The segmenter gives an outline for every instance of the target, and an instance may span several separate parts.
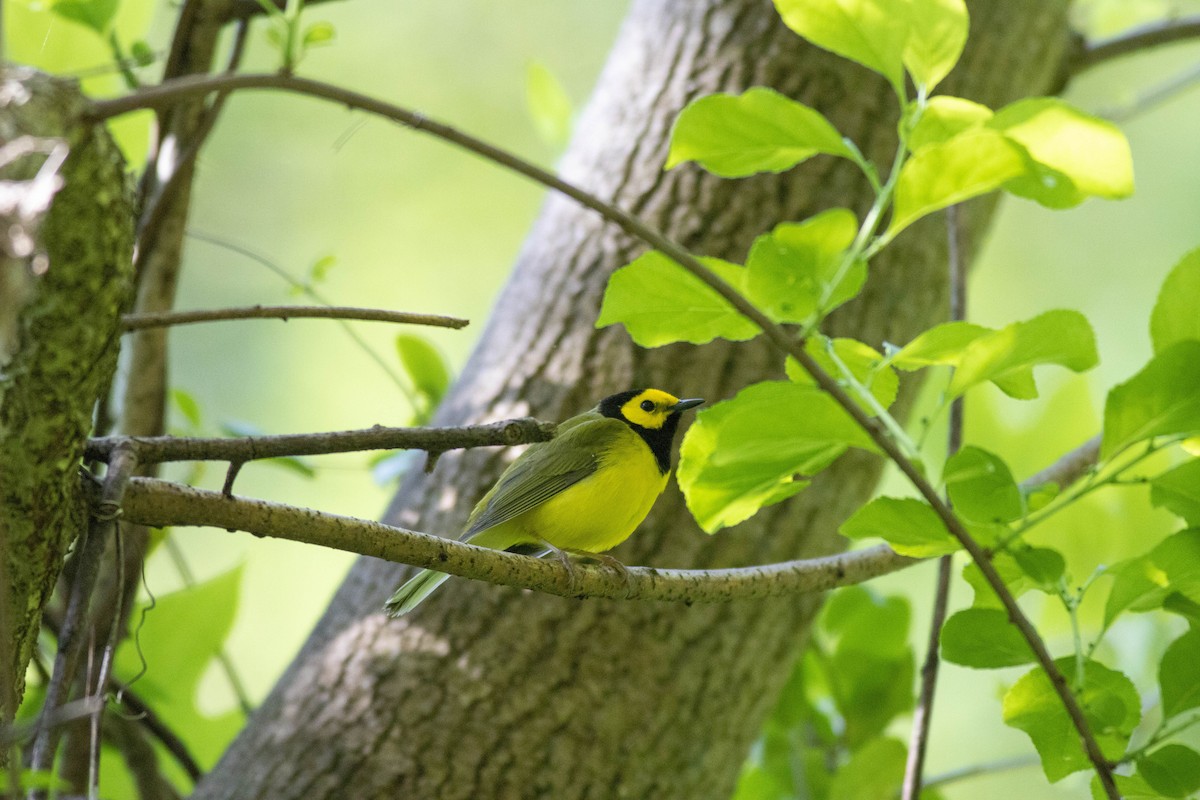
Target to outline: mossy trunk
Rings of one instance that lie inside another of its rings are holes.
[[[0,627],[0,722],[10,720],[23,694],[25,673],[40,626],[42,611],[53,589],[68,549],[87,523],[78,470],[96,402],[111,380],[116,366],[120,314],[132,294],[133,197],[120,152],[104,127],[80,128],[76,116],[82,101],[75,83],[52,79],[28,69],[0,66],[0,140],[23,154],[0,167],[4,192],[0,202],[0,391]]]
[[[513,798],[727,798],[747,751],[804,641],[818,599],[809,597],[702,606],[565,600],[453,579],[413,615],[394,622],[383,617],[380,605],[407,572],[393,565],[365,559],[357,564],[294,663],[198,792],[196,798]],[[561,168],[565,177],[639,215],[698,253],[742,260],[753,238],[782,220],[796,220],[832,206],[867,207],[869,188],[846,162],[819,158],[783,175],[721,182],[692,167],[662,170],[671,122],[688,99],[763,83],[818,108],[875,159],[889,164],[895,140],[894,99],[876,76],[808,45],[782,26],[765,0],[637,0]],[[478,347],[437,418],[448,425],[527,413],[563,419],[615,390],[647,385],[714,401],[731,396],[749,382],[782,376],[781,358],[761,341],[639,350],[620,329],[593,328],[607,277],[643,249],[592,214],[557,196],[548,199]],[[626,563],[676,567],[722,567],[828,553],[842,547],[837,525],[875,486],[880,464],[868,458],[845,458],[800,496],[713,538],[700,533],[672,487],[640,530],[614,554]],[[972,46],[945,89],[995,105],[1055,87],[1068,47],[1065,2],[975,3]],[[912,228],[875,265],[866,295],[838,315],[834,328],[874,344],[903,341],[945,316],[945,227],[939,218]],[[404,526],[453,534],[511,453],[475,452],[443,456],[433,474],[413,476],[401,489],[387,518]],[[977,241],[992,210],[985,202],[960,215],[969,242]]]

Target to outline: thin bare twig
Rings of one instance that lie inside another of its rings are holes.
[[[939,651],[941,630],[946,619],[952,566],[952,555],[946,555],[939,558],[929,637],[921,673],[921,684],[914,715],[901,796],[903,800],[916,800],[920,795],[940,663]],[[963,321],[966,317],[966,265],[961,257],[958,235],[956,206],[951,205],[945,211],[948,253],[949,316],[951,321]],[[960,450],[963,437],[963,397],[958,397],[952,402],[950,410],[947,449],[948,456],[952,456]]]
[[[77,559],[77,566],[60,632],[58,650],[43,704],[42,718],[64,705],[78,667],[79,658],[85,646],[90,601],[107,543],[112,534],[130,478],[137,465],[136,457],[130,448],[122,448],[113,453],[102,489],[100,502],[89,525]],[[38,722],[29,766],[34,770],[48,771],[52,765],[60,736],[58,727],[44,725]]]
[[[556,424],[526,417],[490,423],[455,427],[390,428],[381,426],[351,431],[222,438],[178,437],[136,437],[110,436],[88,440],[85,451],[85,459],[105,461],[125,447],[136,450],[140,462],[145,464],[178,461],[216,460],[242,463],[259,459],[372,450],[407,449],[438,451],[487,446],[509,446],[547,441],[552,438],[556,429]]]
[[[569,571],[555,559],[547,560],[485,548],[380,523],[270,502],[234,497],[160,480],[139,478],[132,481],[125,499],[125,519],[156,527],[207,526],[285,539],[442,571],[450,574],[562,596],[686,602],[724,602],[742,599],[819,592],[868,580],[919,562],[882,546],[834,556],[750,567],[712,570],[687,570],[629,567],[625,576],[604,565],[579,564]]]
[[[1040,759],[1035,756],[1019,756],[1011,758],[987,763],[976,764],[952,770],[931,777],[924,783],[927,789],[943,786],[982,775],[1040,766]]]
[[[122,317],[122,328],[127,331],[156,327],[163,327],[206,322],[252,319],[277,319],[285,321],[295,318],[324,318],[372,321],[461,329],[469,325],[469,320],[441,315],[425,314],[369,308],[339,306],[335,307],[286,305],[282,306],[255,306],[220,309],[127,314]]]
[[[1119,800],[1110,764],[1104,756],[1078,702],[1034,626],[1029,621],[991,562],[990,555],[974,538],[903,449],[814,358],[799,341],[701,263],[695,255],[625,211],[500,148],[404,108],[333,85],[286,75],[234,75],[203,78],[182,78],[118,98],[91,103],[84,111],[84,118],[99,121],[137,109],[169,107],[182,99],[212,92],[246,89],[276,89],[323,98],[387,118],[455,144],[564,194],[620,227],[623,231],[662,252],[715,291],[739,313],[756,324],[779,352],[794,357],[820,388],[828,393],[900,470],[978,566],[982,575],[998,596],[1009,617],[1031,649],[1063,705],[1110,800]]]
[[[1029,489],[1051,483],[1063,488],[1072,484],[1093,468],[1097,464],[1102,437],[1098,435],[1060,457],[1054,464],[1022,481],[1022,488]]]
[[[1134,28],[1115,37],[1085,46],[1069,66],[1071,74],[1076,75],[1107,61],[1161,46],[1188,40],[1200,38],[1200,16],[1189,16]]]

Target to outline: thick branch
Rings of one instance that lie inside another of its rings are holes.
[[[861,582],[915,564],[918,560],[900,556],[884,546],[829,557],[734,569],[688,570],[629,567],[625,575],[605,566],[581,565],[569,572],[560,563],[494,550],[379,523],[258,500],[235,498],[155,479],[133,479],[126,493],[123,507],[125,520],[149,526],[209,526],[292,540],[482,580],[499,585],[514,586],[567,597],[695,602],[717,602],[824,591]]]
[[[387,322],[459,329],[469,326],[468,320],[448,316],[354,307],[294,306],[269,306],[255,305],[250,307],[203,310],[127,314],[122,317],[122,328],[127,331],[156,327],[164,327],[195,323],[247,319],[279,319],[285,321],[294,318],[324,318]]]
[[[498,422],[450,428],[427,427],[411,428],[393,428],[378,426],[368,429],[333,432],[228,438],[110,436],[90,439],[84,455],[87,460],[106,460],[120,447],[130,447],[136,452],[141,463],[214,460],[240,462],[269,458],[326,454],[369,450],[414,449],[440,453],[448,450],[487,446],[509,446],[546,441],[552,438],[556,428],[555,424],[526,417]]]
[[[1112,38],[1085,47],[1071,65],[1071,74],[1076,75],[1107,61],[1153,48],[1188,40],[1200,38],[1200,16],[1191,16],[1185,18],[1166,21],[1138,27]]]

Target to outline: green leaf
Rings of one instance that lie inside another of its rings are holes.
[[[1122,800],[1161,800],[1162,795],[1150,787],[1140,775],[1125,776],[1114,773],[1113,779]],[[1109,796],[1102,785],[1098,776],[1093,775],[1090,784],[1090,789],[1093,800],[1106,800]]]
[[[846,252],[853,242],[858,228],[858,220],[849,209],[836,208],[826,211],[800,223],[781,223],[771,233],[756,238],[747,259],[746,295],[774,321],[808,323],[857,295],[866,279],[866,263],[857,259],[839,276]]]
[[[1180,593],[1194,602],[1200,602],[1200,529],[1192,529],[1179,532],[1163,540],[1150,552],[1149,556],[1154,566],[1161,570],[1166,578],[1166,585],[1169,590]]]
[[[825,468],[850,445],[873,450],[873,444],[865,433],[826,393],[786,382],[764,382],[747,387],[734,398],[701,411],[682,442],[678,480],[689,508],[699,523],[708,533],[748,519],[761,507],[778,502],[801,491],[809,483],[805,478]]]
[[[156,57],[154,52],[150,45],[144,40],[139,39],[133,42],[130,48],[130,54],[138,67],[146,67],[155,62]]]
[[[624,325],[635,342],[644,347],[655,347],[679,341],[702,344],[717,338],[739,341],[750,339],[759,333],[758,327],[740,314],[719,294],[666,256],[656,251],[649,251],[614,273],[609,282],[596,326],[600,328],[619,323]],[[716,258],[701,258],[702,263],[736,290],[743,291],[746,279],[746,269]]]
[[[324,21],[320,21],[309,25],[305,30],[302,39],[302,43],[304,47],[320,46],[333,42],[336,37],[336,29],[331,23]]]
[[[1079,736],[1044,670],[1038,667],[1023,676],[1006,693],[1002,706],[1004,723],[1023,731],[1029,736],[1038,752],[1047,778],[1054,782],[1074,772],[1090,768],[1090,763],[1081,746]],[[1131,733],[1140,720],[1140,699],[1132,682],[1124,675],[1092,660],[1084,663],[1083,689],[1077,692],[1077,698],[1101,750],[1107,757],[1114,760],[1123,755]],[[1075,657],[1066,657],[1054,661],[1058,669],[1068,675],[1075,673]]]
[[[907,752],[906,746],[898,740],[890,738],[878,738],[868,742],[852,754],[850,760],[836,771],[830,786],[828,800],[892,800],[897,797],[904,777]]]
[[[1169,591],[1166,587],[1166,574],[1154,565],[1148,554],[1116,563],[1106,568],[1104,573],[1114,578],[1106,603],[1104,615],[1104,628],[1108,628],[1119,614],[1125,611],[1141,612],[1160,607]]]
[[[829,339],[818,333],[807,338],[805,349],[825,370],[841,381],[842,375],[830,352],[846,367],[858,382],[871,393],[879,404],[886,408],[894,402],[898,393],[899,380],[894,370],[884,364],[883,356],[866,344],[850,338]],[[789,378],[796,383],[815,386],[815,381],[794,358],[788,357],[785,363],[785,370]],[[865,399],[855,397],[868,414],[874,416],[875,412]]]
[[[136,682],[137,692],[150,703],[170,727],[185,734],[193,753],[206,770],[211,767],[245,721],[237,710],[214,718],[198,710],[196,701],[200,680],[229,635],[237,610],[242,569],[238,567],[210,580],[158,598],[153,606],[144,605],[134,609],[132,619],[139,619],[144,611],[144,623],[135,641],[127,639],[119,647],[114,663],[114,674],[125,683],[141,673],[142,665],[138,653],[138,642],[146,662],[146,672]]]
[[[1034,655],[1019,631],[1009,620],[1006,612],[996,608],[968,608],[953,614],[944,624],[941,634],[941,654],[947,661],[972,668],[998,668],[1034,662]]]
[[[1192,459],[1152,480],[1150,497],[1152,505],[1162,507],[1182,518],[1191,526],[1200,526],[1200,459]]]
[[[921,558],[948,554],[957,551],[962,546],[946,529],[939,517],[929,505],[917,499],[880,497],[857,510],[840,528],[841,533],[851,539],[879,537],[888,542],[897,553],[908,556]]]
[[[1134,444],[1158,436],[1182,435],[1200,432],[1200,341],[1180,341],[1162,350],[1136,376],[1110,390],[1106,401],[1101,459],[1108,459]]]
[[[308,282],[309,288],[322,282],[326,279],[330,271],[337,264],[337,257],[331,254],[328,254],[317,259],[311,266],[309,270]]]
[[[21,769],[19,782],[15,784],[11,779],[11,772],[6,769],[0,769],[0,791],[7,793],[19,787],[25,791],[34,790],[52,790],[65,793],[71,789],[70,782],[50,771]]]
[[[760,767],[747,767],[740,775],[733,796],[733,800],[790,800],[791,794],[771,773]]]
[[[783,172],[819,153],[850,158],[850,152],[836,128],[820,113],[766,87],[754,87],[739,95],[719,93],[700,98],[688,104],[679,115],[672,132],[669,152],[665,168],[669,169],[688,161],[695,161],[711,173],[724,177],[742,177],[761,172]]]
[[[1200,789],[1200,753],[1180,744],[1167,744],[1151,753],[1137,759],[1137,769],[1148,785],[1166,797],[1182,798]]]
[[[1200,305],[1200,248],[1187,254],[1172,270],[1165,280],[1152,313],[1150,328],[1155,351],[1160,352],[1176,342],[1188,340],[1200,340],[1200,313],[1196,313]]]
[[[909,32],[910,0],[775,0],[775,6],[786,25],[798,34],[818,46],[862,65],[884,76],[892,85],[898,96],[903,96],[905,79],[903,64]]]
[[[1098,363],[1094,334],[1086,318],[1078,312],[1069,310],[1052,310],[1026,321],[1011,324],[1002,329],[976,338],[964,348],[948,390],[950,395],[957,397],[973,386],[985,381],[992,381],[1008,395],[1021,399],[1032,399],[1038,395],[1030,370],[1035,365],[1056,364],[1078,372],[1090,369]]]
[[[969,344],[979,338],[995,331],[983,326],[960,321],[955,321],[938,325],[922,333],[892,357],[891,363],[898,368],[909,371],[936,365],[957,365]]]
[[[201,426],[201,413],[199,404],[193,395],[182,389],[175,388],[170,390],[170,398],[173,405],[185,418],[193,431]]]
[[[1169,718],[1188,710],[1200,707],[1200,671],[1197,667],[1200,663],[1200,630],[1194,629],[1185,633],[1170,644],[1164,653],[1159,665],[1159,681],[1161,692],[1161,700],[1164,718]]]
[[[1000,187],[1007,181],[1024,173],[1026,168],[1021,152],[1001,133],[985,128],[967,130],[943,142],[926,146],[914,153],[904,165],[897,181],[892,219],[884,238],[889,240],[918,219],[940,209],[987,193]]]
[[[1086,114],[1058,98],[1038,97],[1018,101],[998,111],[988,124],[990,128],[1001,132],[1023,149],[1038,168],[1005,187],[1014,193],[1035,200],[1051,208],[1061,208],[1076,205],[1088,196],[1123,199],[1133,192],[1132,158],[1127,140],[1114,124]]]
[[[988,451],[972,446],[966,446],[948,460],[943,473],[943,478],[955,510],[967,519],[979,522],[1008,522],[1019,518],[1024,512],[1023,498],[1010,470],[1003,460]]]
[[[1028,547],[1019,547],[1011,551],[1015,561],[1024,574],[1040,589],[1045,592],[1055,592],[1066,568],[1065,560],[1059,552],[1050,548]]]
[[[820,619],[821,630],[835,642],[837,649],[863,651],[889,659],[902,658],[910,653],[908,634],[911,622],[911,606],[904,597],[897,595],[882,595],[864,586],[853,586],[831,593],[822,611]]]
[[[991,119],[993,112],[987,106],[962,98],[945,95],[939,95],[929,99],[925,107],[920,110],[920,116],[914,125],[909,121],[910,127],[906,139],[907,145],[910,151],[916,151],[924,147],[944,142],[968,130],[980,127]]]
[[[414,334],[398,334],[394,342],[401,363],[417,391],[426,397],[431,405],[437,404],[444,395],[450,383],[450,371],[445,359],[439,350],[425,338]]]
[[[1002,551],[994,554],[992,564],[998,573],[1011,594],[1016,598],[1037,587],[1036,583],[1027,575],[1009,552]],[[1002,604],[976,564],[972,561],[963,567],[963,578],[974,590],[973,608],[1002,608]]]
[[[528,64],[526,70],[526,102],[531,117],[540,136],[548,143],[557,146],[565,144],[570,134],[573,106],[569,96],[561,82],[545,64],[535,61]]]
[[[89,28],[98,34],[103,35],[107,32],[114,18],[119,7],[119,0],[59,0],[51,6],[51,11],[58,16],[76,22]]]
[[[960,57],[968,36],[968,15],[966,7],[962,0],[910,0],[910,29],[903,55],[903,62],[916,84],[925,88],[928,94],[950,72]]]

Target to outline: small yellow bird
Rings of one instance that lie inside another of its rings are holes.
[[[561,553],[565,551],[600,553],[619,545],[642,522],[665,487],[671,467],[670,452],[682,413],[705,402],[701,399],[680,399],[657,389],[637,389],[609,396],[589,411],[560,423],[553,440],[532,445],[506,469],[497,482],[472,511],[460,540],[493,549]],[[448,574],[425,569],[404,583],[384,605],[389,617],[398,617],[412,610],[448,578]]]

